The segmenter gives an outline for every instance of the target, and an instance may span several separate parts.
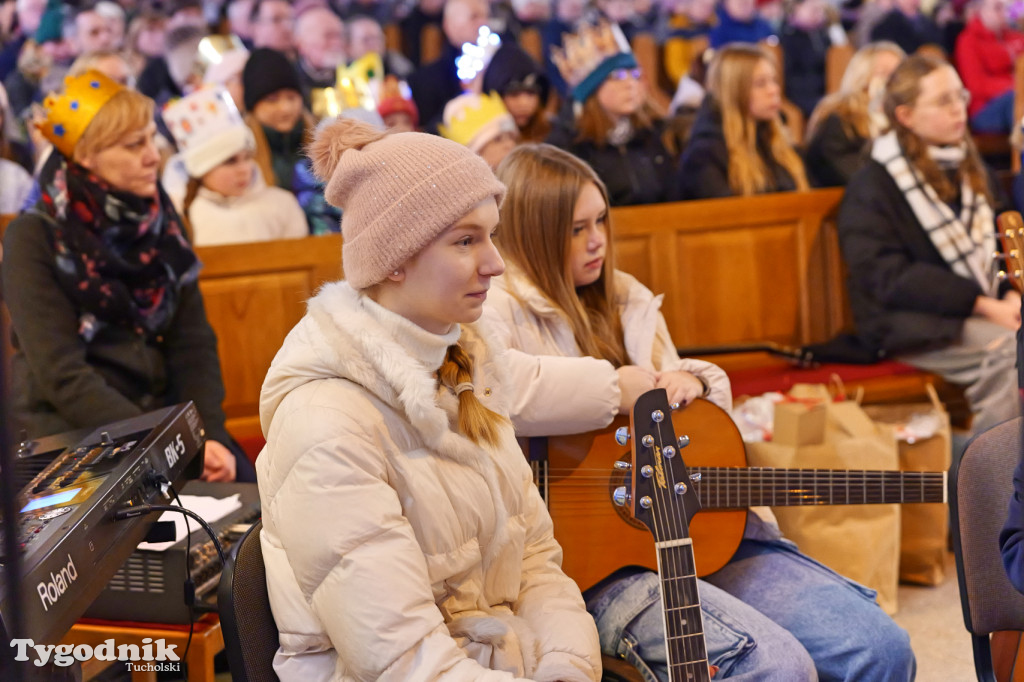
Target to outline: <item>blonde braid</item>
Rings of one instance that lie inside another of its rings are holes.
[[[492,411],[482,404],[476,396],[472,387],[473,376],[471,358],[460,345],[456,344],[448,347],[446,357],[438,371],[438,377],[441,384],[456,393],[459,403],[458,414],[459,428],[463,435],[478,444],[497,445],[500,437],[500,427],[509,423],[508,419]]]

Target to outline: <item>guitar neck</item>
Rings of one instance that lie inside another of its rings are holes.
[[[701,474],[700,483],[696,486],[702,509],[745,508],[751,506],[784,506],[947,502],[946,472],[869,471],[857,470],[714,467],[690,467],[690,471]]]
[[[658,566],[663,601],[667,659],[670,681],[705,682],[710,680],[692,543],[689,537],[677,540],[657,542]]]

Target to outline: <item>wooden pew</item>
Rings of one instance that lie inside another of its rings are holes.
[[[848,43],[844,45],[833,45],[828,48],[826,55],[826,95],[831,94],[838,91],[843,77],[848,66],[856,50],[852,43]]]
[[[196,248],[203,265],[200,282],[208,317],[218,336],[218,347],[226,393],[224,405],[229,431],[240,440],[260,436],[259,413],[259,394],[266,372],[287,334],[305,313],[305,302],[323,282],[341,279],[341,238],[339,234],[298,240]]]

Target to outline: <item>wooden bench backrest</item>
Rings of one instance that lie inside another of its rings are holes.
[[[272,361],[287,334],[305,313],[307,301],[321,284],[341,278],[341,235],[331,235],[298,240],[196,248],[203,263],[200,282],[208,317],[217,335],[226,395],[224,406],[228,419],[228,428],[237,438],[260,434],[258,404],[261,386]]]
[[[662,307],[675,343],[681,346],[714,345],[765,340],[796,346],[829,338],[844,325],[845,300],[837,242],[830,222],[841,197],[841,190],[818,190],[741,199],[710,200],[612,209],[612,219],[619,268],[636,276],[653,291],[666,295]],[[200,281],[208,316],[217,334],[226,392],[225,408],[232,433],[240,438],[259,434],[258,401],[263,379],[286,335],[305,313],[305,302],[322,283],[341,278],[341,237],[333,235],[290,241],[198,248],[204,266]]]
[[[633,39],[631,45],[633,52],[642,73],[642,78],[648,91],[653,99],[663,111],[667,111],[672,97],[661,89],[658,76],[662,63],[661,51],[653,36],[647,33],[638,33]]]
[[[852,58],[856,51],[856,47],[849,43],[844,45],[833,45],[829,47],[826,53],[826,94],[831,94],[838,91],[841,81]]]

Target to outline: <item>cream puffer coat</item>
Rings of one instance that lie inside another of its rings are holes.
[[[431,334],[359,295],[344,282],[326,285],[309,304],[309,311],[288,336],[265,380],[261,397],[261,419],[267,443],[257,462],[264,525],[262,539],[271,605],[281,638],[274,666],[282,680],[486,681],[515,680],[597,681],[601,675],[597,631],[575,584],[561,572],[561,550],[553,537],[551,521],[510,427],[504,428],[500,447],[485,450],[452,430],[457,408],[455,395],[438,387],[434,372],[459,331],[442,338]],[[501,378],[480,333],[464,325],[460,343],[474,359],[474,393],[491,409],[503,414]]]
[[[505,348],[501,360],[509,379],[509,394],[513,399],[508,410],[519,436],[557,435],[587,432],[607,426],[619,412],[620,394],[617,372],[610,362],[582,356],[571,328],[563,313],[517,268],[508,264],[504,275],[494,278],[484,312],[486,323]],[[632,364],[656,371],[684,370],[702,378],[710,388],[708,399],[728,411],[732,406],[730,383],[724,371],[712,363],[679,357],[660,309],[663,296],[656,296],[630,274],[615,271],[616,298],[624,332],[625,348]]]

